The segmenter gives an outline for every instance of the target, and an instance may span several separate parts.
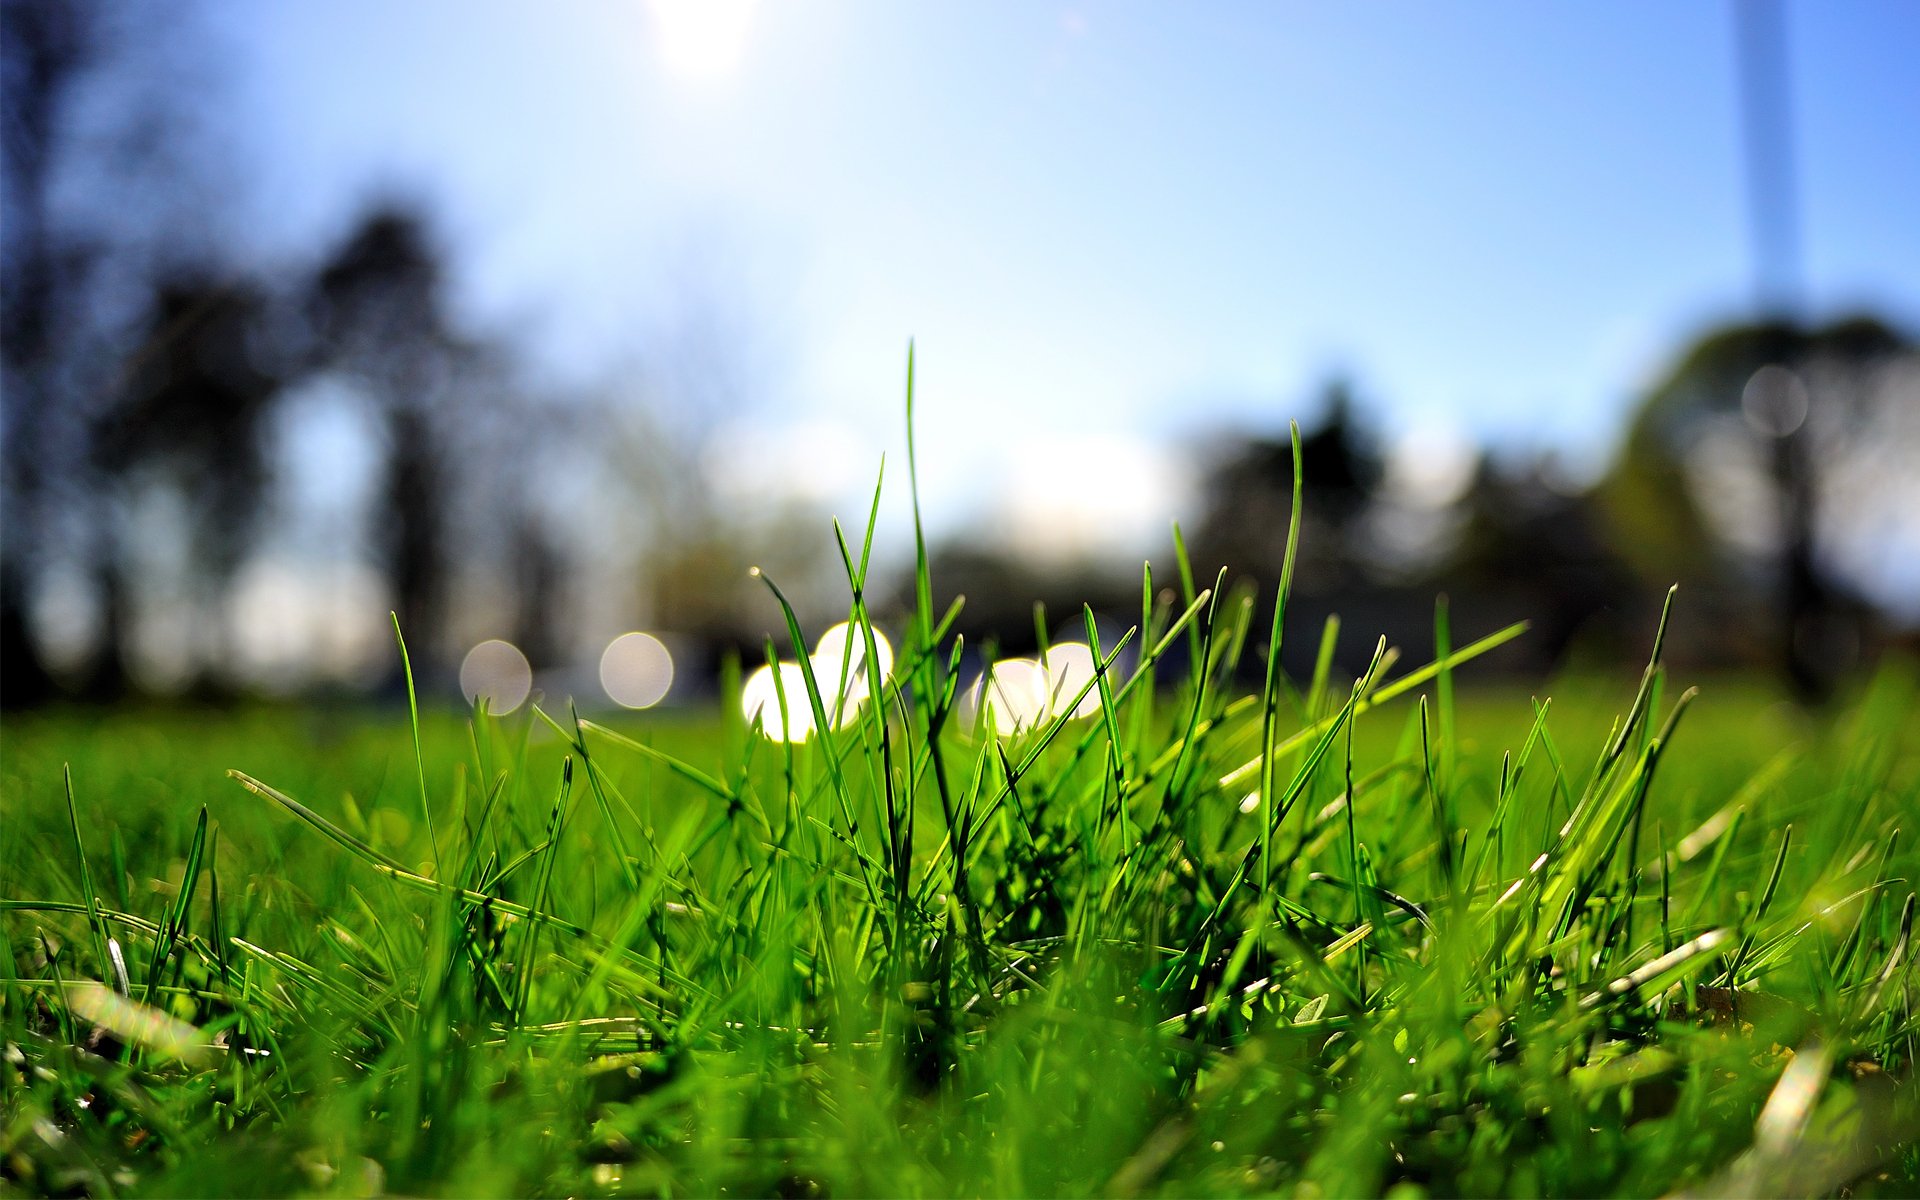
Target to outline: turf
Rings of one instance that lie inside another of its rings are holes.
[[[38,714],[7,719],[0,856],[0,1189],[42,1194],[1065,1195],[1094,1194],[1911,1194],[1920,1184],[1912,928],[1920,765],[1914,673],[1890,666],[1831,715],[1806,716],[1740,679],[1683,692],[1661,665],[1559,683],[1552,698],[1473,684],[1481,629],[1442,608],[1434,664],[1400,662],[1384,647],[1361,678],[1287,679],[1275,666],[1279,642],[1324,631],[1249,627],[1253,595],[1191,578],[1143,581],[1139,622],[1086,688],[1098,711],[1007,732],[967,719],[957,646],[931,602],[924,549],[896,666],[841,728],[817,682],[783,700],[825,731],[795,746],[746,725],[730,692],[717,711],[597,724],[557,705],[511,715],[275,709]],[[864,631],[869,540],[842,538],[852,620]],[[768,654],[804,655],[809,631],[783,612],[791,636]]]

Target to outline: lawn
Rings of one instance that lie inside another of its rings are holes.
[[[1024,721],[969,719],[955,647],[922,586],[889,678],[865,645],[864,552],[846,549],[858,684],[835,685],[819,662],[784,710],[817,730],[795,745],[746,724],[734,681],[716,711],[578,721],[562,700],[502,718],[442,709],[53,712],[8,717],[0,779],[1,1188],[51,1194],[1057,1195],[1090,1194],[1912,1194],[1920,1184],[1911,948],[1920,757],[1914,672],[1891,665],[1825,716],[1799,713],[1751,679],[1672,680],[1661,666],[1530,689],[1474,682],[1476,641],[1424,664],[1380,656],[1360,679],[1279,677],[1244,604],[1188,583],[1148,587],[1141,625],[1077,694]]]

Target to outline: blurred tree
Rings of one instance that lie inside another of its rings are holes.
[[[1711,331],[1691,344],[1642,402],[1599,492],[1619,550],[1647,581],[1699,580],[1710,588],[1757,587],[1770,593],[1777,618],[1774,655],[1792,686],[1805,698],[1822,695],[1858,648],[1865,609],[1832,567],[1834,543],[1841,522],[1862,515],[1828,504],[1838,489],[1871,472],[1885,479],[1887,456],[1920,462],[1920,424],[1912,418],[1920,400],[1912,382],[1916,343],[1875,318],[1855,317],[1812,329],[1781,322],[1735,325]]]
[[[454,446],[461,388],[469,382],[483,351],[453,330],[444,304],[444,268],[419,208],[391,201],[370,210],[317,273],[308,290],[307,311],[315,339],[310,367],[343,372],[372,404],[380,422],[385,454],[375,534],[378,556],[393,590],[395,609],[416,660],[431,663],[444,633],[452,564],[447,506],[456,469]]]
[[[76,0],[3,0],[0,51],[4,88],[6,238],[0,273],[0,351],[4,351],[4,478],[7,516],[0,575],[0,693],[8,704],[44,698],[51,682],[27,617],[49,570],[83,572],[92,579],[96,614],[88,691],[107,698],[124,690],[124,650],[132,612],[127,517],[141,489],[159,486],[182,497],[188,520],[186,554],[202,625],[224,626],[223,596],[253,531],[265,476],[256,429],[276,386],[261,373],[256,323],[266,300],[223,264],[212,165],[195,152],[190,109],[206,89],[181,87],[196,41],[190,14]]]
[[[463,331],[450,310],[445,262],[421,203],[395,199],[373,206],[314,270],[276,287],[269,272],[235,266],[210,162],[196,156],[192,110],[204,94],[180,68],[211,45],[181,12],[74,0],[3,0],[6,235],[0,339],[0,476],[6,512],[0,547],[0,701],[26,704],[50,695],[50,678],[31,618],[53,579],[89,592],[72,627],[91,632],[94,695],[115,696],[125,686],[124,650],[158,613],[177,621],[184,583],[196,635],[182,655],[196,671],[232,664],[233,586],[271,516],[283,399],[312,384],[337,408],[371,415],[380,462],[370,540],[418,664],[429,671],[449,645],[454,624],[508,626],[538,661],[555,661],[572,648],[561,634],[583,543],[580,525],[557,517],[601,471],[621,472],[628,449],[586,397],[538,403],[503,341]],[[646,413],[669,437],[648,449],[654,553],[644,565],[660,604],[695,629],[716,606],[706,562],[724,558],[729,579],[763,557],[742,548],[760,525],[711,512],[699,464],[724,392],[738,391],[739,337],[715,323],[678,332],[648,364],[670,387]],[[768,534],[764,543],[789,554],[799,539]]]
[[[1613,617],[1617,636],[1632,636],[1635,630],[1619,628],[1621,612],[1639,613],[1640,591],[1633,574],[1609,542],[1605,519],[1590,493],[1573,493],[1551,485],[1545,463],[1538,463],[1507,470],[1483,455],[1468,488],[1457,503],[1461,520],[1456,541],[1421,590],[1438,590],[1510,611],[1532,623],[1524,651],[1543,667],[1561,663],[1576,638],[1589,631],[1597,618]]]
[[[743,425],[784,373],[771,361],[779,351],[767,335],[772,323],[760,318],[724,272],[725,248],[700,243],[697,256],[668,265],[676,303],[637,336],[647,351],[619,368],[587,416],[601,476],[595,482],[609,517],[599,524],[595,564],[614,566],[603,586],[616,597],[623,619],[682,634],[717,653],[737,648],[750,664],[760,658],[767,633],[785,650],[788,637],[764,583],[747,572],[756,566],[778,583],[808,626],[845,616],[846,586],[827,519],[813,498],[763,487],[740,458]],[[624,497],[624,502],[604,503],[608,495]]]
[[[1083,641],[1083,606],[1091,606],[1097,614],[1138,617],[1142,576],[1138,567],[1109,569],[1084,559],[1048,568],[987,542],[959,540],[934,547],[929,564],[936,610],[943,612],[956,596],[966,598],[954,628],[975,651],[993,644],[999,657],[1034,653],[1038,645],[1037,620],[1048,628],[1048,638]],[[910,566],[892,588],[899,597],[910,598],[914,592]],[[1178,580],[1156,568],[1155,578],[1162,585]]]
[[[525,382],[511,346],[494,335],[460,328],[449,303],[448,265],[424,203],[390,197],[367,211],[305,286],[309,372],[334,374],[368,404],[378,428],[382,463],[372,517],[372,543],[418,673],[435,671],[462,631],[484,637],[510,634],[537,666],[559,662],[573,649],[566,588],[578,548],[558,518],[557,486],[616,454],[583,396],[548,397]]]
[[[88,4],[6,0],[0,6],[0,144],[3,148],[5,236],[0,242],[0,367],[6,377],[0,395],[0,477],[6,517],[0,540],[0,704],[33,704],[50,693],[51,679],[29,627],[28,610],[49,516],[45,507],[55,463],[55,365],[73,339],[73,298],[88,273],[90,250],[53,218],[50,193],[64,113],[75,79],[87,69],[99,51],[94,8]]]
[[[229,280],[185,278],[160,286],[151,301],[148,330],[121,370],[125,383],[93,417],[90,443],[98,477],[95,502],[102,515],[95,523],[105,542],[95,562],[103,595],[103,646],[92,689],[107,698],[123,689],[118,669],[127,632],[128,548],[124,543],[125,508],[141,490],[157,486],[182,497],[188,521],[186,555],[195,611],[214,642],[227,632],[226,595],[261,523],[269,475],[263,432],[290,365],[277,359],[268,341],[270,299],[258,289]],[[216,649],[210,659],[222,663],[229,655]]]
[[[1360,423],[1348,382],[1335,378],[1323,390],[1323,417],[1302,436],[1303,513],[1296,571],[1304,586],[1327,587],[1349,580],[1363,568],[1368,558],[1361,519],[1372,503],[1384,469],[1370,436]],[[1285,436],[1247,438],[1218,453],[1203,479],[1204,509],[1189,546],[1197,569],[1223,566],[1270,584],[1278,580],[1284,556],[1292,502],[1293,474],[1291,440]]]
[[[557,618],[562,606],[562,586],[569,566],[562,545],[529,503],[518,504],[510,526],[508,553],[514,602],[513,640],[532,663],[543,665],[560,661],[566,652]]]

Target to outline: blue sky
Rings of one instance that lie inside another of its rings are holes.
[[[755,369],[739,410],[719,415],[752,489],[805,489],[850,515],[881,451],[898,451],[903,348],[919,339],[924,481],[937,514],[1036,549],[1131,550],[1186,510],[1185,452],[1209,429],[1279,429],[1335,370],[1351,375],[1374,416],[1404,445],[1443,449],[1467,439],[1557,451],[1587,469],[1601,462],[1635,389],[1691,331],[1746,310],[1752,292],[1728,3],[1306,5],[758,3],[709,0],[691,18],[648,4],[284,0],[216,6],[234,68],[234,138],[249,165],[255,228],[270,250],[341,230],[371,189],[405,187],[440,206],[460,262],[459,299],[475,322],[521,332],[551,371],[586,380],[677,350],[689,307],[719,313]],[[1818,314],[1867,305],[1920,325],[1920,3],[1787,4],[1808,305]]]

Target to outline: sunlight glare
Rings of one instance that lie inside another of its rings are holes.
[[[659,59],[671,74],[689,80],[719,80],[735,73],[743,57],[755,14],[756,0],[650,0],[649,6]]]

